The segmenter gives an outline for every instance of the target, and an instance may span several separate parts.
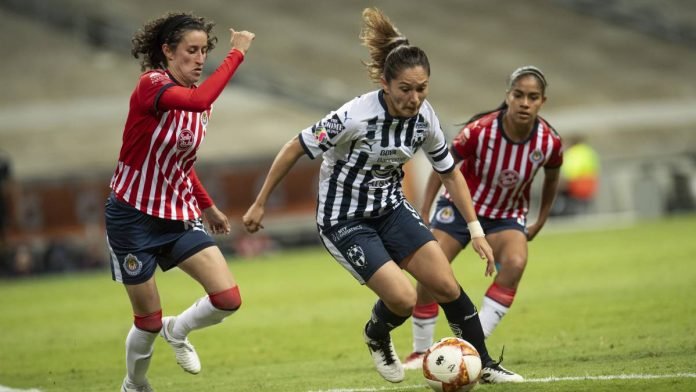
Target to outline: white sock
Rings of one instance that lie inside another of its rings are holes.
[[[133,325],[128,334],[126,340],[126,362],[128,379],[133,383],[140,386],[146,382],[146,375],[153,352],[153,344],[158,334],[157,332],[151,332],[142,330]]]
[[[509,308],[484,295],[481,308],[479,312],[479,316],[483,331],[486,338],[490,336],[494,330],[508,311]]]
[[[193,305],[177,316],[171,335],[176,339],[183,340],[192,330],[199,329],[220,323],[226,317],[234,313],[236,311],[222,310],[214,307],[207,295],[194,303]]]
[[[422,353],[432,346],[437,320],[437,316],[430,318],[420,318],[412,317],[413,345],[414,352]]]

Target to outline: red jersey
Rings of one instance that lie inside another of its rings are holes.
[[[129,113],[125,126],[118,163],[110,184],[111,188],[119,198],[146,214],[171,220],[189,220],[199,218],[202,209],[214,205],[192,169],[196,156],[196,152],[205,136],[213,102],[220,94],[238,66],[243,60],[243,53],[233,49],[212,75],[198,88],[194,85],[189,88],[179,85],[166,70],[153,70],[143,74],[131,96]]]
[[[470,190],[477,215],[491,219],[500,219],[526,217],[529,208],[530,188],[534,177],[540,168],[559,168],[563,161],[560,137],[545,120],[538,118],[529,137],[523,142],[514,142],[507,137],[502,126],[503,111],[494,111],[466,125],[455,138],[452,144],[452,151],[463,160],[460,168]]]

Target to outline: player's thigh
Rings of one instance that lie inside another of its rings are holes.
[[[402,267],[408,271],[433,297],[438,303],[454,301],[459,295],[460,289],[450,265],[442,250],[436,241],[430,241],[422,246],[402,263]]]
[[[496,261],[500,266],[498,276],[505,282],[499,282],[513,287],[520,279],[526,267],[528,259],[528,242],[525,234],[518,230],[503,230],[495,233],[488,234],[486,238],[493,251]]]
[[[134,314],[139,315],[148,315],[161,309],[160,299],[154,276],[144,282],[137,284],[124,284],[124,286],[128,295]]]
[[[366,284],[387,306],[391,311],[402,316],[410,315],[416,302],[416,291],[411,282],[398,265],[394,261],[389,261],[381,266],[367,281]]]
[[[451,263],[461,251],[465,246],[458,240],[448,233],[442,230],[438,229],[433,229],[432,232],[437,241],[446,257]]]
[[[216,293],[236,286],[236,283],[220,250],[217,246],[209,246],[199,251],[178,264],[178,267],[192,277],[202,285],[207,293]]]

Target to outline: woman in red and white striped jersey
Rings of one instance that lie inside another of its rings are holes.
[[[134,36],[132,54],[141,60],[142,74],[132,94],[117,166],[110,185],[112,192],[106,204],[106,225],[113,279],[124,284],[134,312],[134,323],[126,339],[127,374],[122,385],[121,391],[152,391],[146,377],[154,341],[158,333],[173,347],[177,361],[187,372],[199,373],[201,366],[197,354],[187,338],[189,331],[217,324],[240,307],[241,301],[238,287],[221,252],[203,226],[204,217],[213,233],[229,233],[230,226],[226,216],[215,206],[193,170],[197,151],[205,135],[213,104],[241,63],[255,35],[246,31],[237,32],[231,29],[230,50],[222,63],[200,86],[196,86],[202,75],[205,62],[217,39],[211,35],[213,23],[188,13],[170,13],[145,24]],[[163,271],[177,266],[200,283],[207,294],[178,316],[162,318],[162,311],[154,274],[158,264]]]
[[[537,235],[547,220],[559,184],[559,170],[562,163],[561,139],[551,125],[538,115],[546,99],[547,80],[541,70],[533,66],[524,66],[515,70],[509,77],[505,100],[498,108],[477,115],[470,119],[453,141],[451,150],[471,191],[475,210],[493,250],[497,269],[495,279],[486,292],[479,314],[485,336],[489,337],[512,304],[527,262],[527,243]],[[471,239],[466,223],[446,192],[438,199],[430,226],[450,262],[467,246]],[[417,303],[413,315],[414,352],[406,359],[404,367],[411,369],[420,368],[423,353],[432,343],[439,306],[419,284]],[[544,180],[539,215],[535,223],[527,226],[526,218],[529,206],[531,184],[538,171],[544,168]],[[439,178],[433,173],[427,183],[421,214],[425,218],[430,216],[430,209],[440,187]]]

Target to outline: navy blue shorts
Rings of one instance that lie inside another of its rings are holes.
[[[112,280],[126,284],[136,284],[144,282],[152,277],[158,264],[163,271],[172,268],[196,253],[205,248],[216,245],[214,241],[207,233],[200,219],[192,221],[181,221],[164,219],[151,216],[138,210],[111,194],[107,200],[105,211],[107,238],[111,259]]]
[[[399,263],[426,243],[435,239],[416,211],[407,201],[403,202],[393,210],[382,216],[374,218],[352,219],[325,229],[319,228],[320,237],[324,245],[334,258],[363,285],[381,266],[391,260]]]
[[[453,203],[442,195],[438,200],[436,205],[436,209],[431,219],[431,227],[445,232],[461,243],[463,247],[467,246],[471,239],[466,220],[464,218]],[[522,232],[527,236],[526,221],[524,216],[516,218],[502,219],[491,219],[483,217],[477,217],[485,233],[489,234],[505,230],[517,230]]]

